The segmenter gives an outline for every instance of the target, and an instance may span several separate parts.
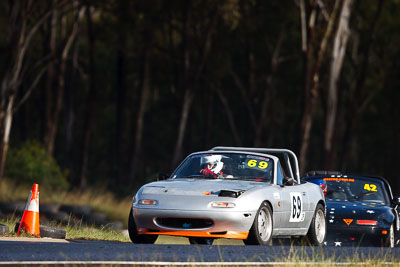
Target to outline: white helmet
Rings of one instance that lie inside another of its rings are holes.
[[[201,166],[204,166],[204,164],[214,164],[214,166],[210,170],[217,174],[222,170],[224,163],[221,161],[222,157],[221,155],[208,155],[201,158]]]

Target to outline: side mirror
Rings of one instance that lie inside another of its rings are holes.
[[[159,173],[157,181],[164,180],[168,179],[170,176],[169,174],[163,173]]]
[[[289,185],[287,186],[292,185],[294,184],[294,178],[290,177],[284,177],[283,181],[284,185]]]
[[[396,206],[400,205],[400,197],[394,197],[392,201],[392,205],[395,206]]]

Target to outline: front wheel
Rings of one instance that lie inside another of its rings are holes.
[[[272,241],[273,221],[272,212],[270,207],[267,202],[263,202],[258,210],[256,215],[252,226],[250,230],[248,238],[243,241],[247,245],[272,245]]]
[[[318,204],[315,211],[307,236],[308,241],[313,245],[321,246],[324,244],[326,237],[326,220],[324,207],[320,204]]]
[[[209,238],[193,237],[189,237],[189,240],[190,244],[212,245],[214,241],[214,239],[213,238]]]
[[[138,234],[136,225],[134,220],[132,207],[131,208],[128,221],[128,228],[129,236],[132,242],[136,244],[154,244],[154,243],[158,237],[158,235],[140,235]]]

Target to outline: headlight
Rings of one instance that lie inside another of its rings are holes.
[[[137,203],[144,205],[157,205],[158,203],[158,201],[156,200],[146,199],[142,199]]]
[[[211,205],[211,207],[218,208],[234,208],[236,206],[235,203],[229,202],[212,202]]]

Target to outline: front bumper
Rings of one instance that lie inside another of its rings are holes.
[[[245,212],[239,211],[234,211],[227,209],[220,209],[200,211],[195,211],[171,209],[171,210],[152,208],[144,208],[133,206],[133,214],[137,228],[139,234],[154,235],[171,235],[189,237],[207,237],[241,239],[246,239],[249,231],[253,223],[256,211]]]
[[[345,226],[347,227],[339,226],[328,226],[327,233],[327,241],[329,245],[329,243],[336,244],[340,242],[352,244],[375,245],[382,245],[389,237],[390,226],[386,227],[378,226],[359,226],[361,225],[353,226]]]

